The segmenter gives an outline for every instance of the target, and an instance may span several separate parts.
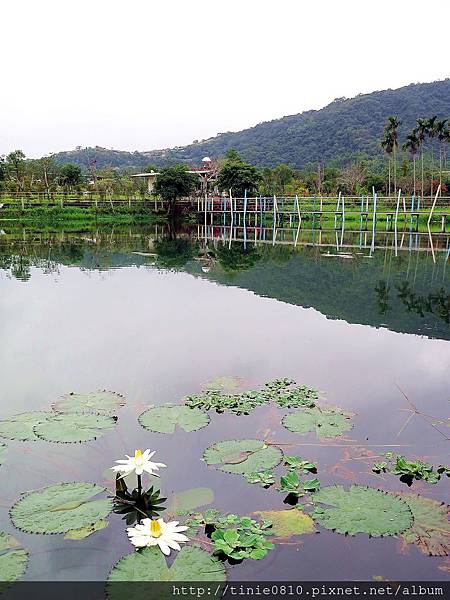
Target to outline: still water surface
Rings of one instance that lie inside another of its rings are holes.
[[[118,559],[131,551],[120,516],[112,515],[109,527],[82,541],[62,540],[63,536],[28,535],[14,530],[7,512],[21,492],[62,481],[96,481],[113,488],[108,469],[115,460],[139,447],[157,449],[156,459],[168,464],[161,482],[163,494],[206,485],[215,491],[215,508],[240,514],[284,507],[281,493],[249,485],[242,477],[224,474],[200,461],[203,450],[215,441],[248,437],[306,444],[289,451],[317,463],[322,485],[361,483],[387,490],[408,491],[394,476],[375,477],[365,453],[379,454],[393,444],[405,446],[393,450],[437,464],[448,461],[448,441],[418,415],[398,436],[408,413],[403,391],[419,410],[441,419],[447,419],[450,384],[449,272],[443,254],[433,260],[429,254],[380,252],[372,258],[355,254],[353,259],[324,256],[317,248],[227,247],[210,241],[206,249],[185,231],[176,240],[159,237],[153,229],[80,233],[33,234],[0,237],[0,419],[23,410],[44,409],[68,391],[111,389],[124,395],[127,401],[114,431],[90,444],[9,443],[5,462],[1,467],[0,530],[9,531],[31,551],[27,580],[103,580]],[[258,407],[250,416],[214,415],[209,427],[190,434],[180,431],[175,436],[147,433],[136,420],[146,405],[180,401],[186,395],[199,392],[209,380],[224,376],[241,377],[245,388],[258,388],[271,378],[288,377],[325,392],[328,402],[356,413],[354,429],[331,446],[321,445],[313,434],[299,438],[279,425],[284,412],[273,406]],[[445,559],[429,557],[395,538],[370,539],[365,535],[347,537],[318,528],[318,533],[297,538],[300,543],[280,545],[264,559],[227,567],[230,579],[369,580],[376,576],[400,580],[445,579]],[[449,499],[447,478],[436,485],[414,483],[412,490],[441,501]]]

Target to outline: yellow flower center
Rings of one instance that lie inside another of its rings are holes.
[[[157,538],[161,536],[162,534],[162,529],[160,523],[156,520],[151,520],[149,525],[150,533],[152,537]]]
[[[142,458],[142,451],[140,449],[136,449],[138,450],[135,450],[135,457],[134,455],[135,460],[137,460],[141,458]]]

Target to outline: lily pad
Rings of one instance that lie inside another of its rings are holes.
[[[3,464],[3,458],[7,447],[6,444],[0,443],[0,465]]]
[[[34,427],[34,432],[38,438],[51,442],[69,443],[84,442],[96,439],[115,426],[117,418],[105,415],[85,414],[74,414],[56,414],[54,418],[48,421],[39,424]]]
[[[0,532],[0,582],[13,582],[22,576],[26,569],[28,561],[28,553],[25,549],[21,548],[19,542],[10,535],[4,532]],[[4,590],[3,586],[0,586],[0,591]]]
[[[214,502],[214,493],[211,488],[203,487],[199,487],[175,493],[171,497],[167,512],[173,515],[180,515],[187,514],[203,506],[208,505]]]
[[[49,411],[31,411],[14,415],[0,422],[0,436],[15,441],[35,441],[39,439],[34,432],[34,427],[46,422],[54,417],[54,413]]]
[[[112,416],[125,404],[123,396],[111,391],[104,390],[95,392],[81,393],[71,393],[64,396],[53,405],[53,410],[64,413],[93,413]]]
[[[203,388],[204,391],[219,391],[223,393],[228,393],[230,394],[236,392],[240,388],[241,388],[244,382],[242,378],[235,376],[223,376],[214,378],[207,382]]]
[[[402,536],[404,543],[417,545],[423,553],[433,556],[448,556],[450,551],[450,506],[432,499],[412,494],[398,494],[406,502],[413,514],[414,520],[411,528],[403,532]]]
[[[147,548],[134,552],[121,559],[115,566],[109,576],[109,582],[130,581],[162,582],[175,581],[210,581],[220,582],[226,580],[224,565],[216,558],[200,548],[193,546],[185,546],[178,553],[171,567],[168,567],[165,557],[157,547]],[[114,597],[114,586],[110,586],[108,590],[109,597]]]
[[[397,496],[372,488],[354,485],[348,491],[341,486],[331,486],[323,488],[312,496],[312,502],[327,505],[327,508],[316,508],[312,515],[316,522],[328,529],[344,534],[354,535],[358,533],[366,533],[374,537],[399,534],[412,526],[413,518],[412,513],[407,503]]]
[[[174,433],[176,426],[178,426],[187,432],[196,431],[208,425],[210,421],[209,416],[204,412],[196,408],[192,408],[182,405],[164,405],[166,406],[151,407],[139,416],[139,422],[144,428],[156,433]]]
[[[272,469],[280,463],[283,457],[283,453],[278,447],[265,444],[263,441],[255,439],[246,439],[244,440],[234,440],[219,442],[211,446],[205,450],[203,458],[208,465],[218,465],[221,470],[229,473],[246,474]]]
[[[108,521],[104,519],[100,519],[94,523],[75,529],[71,529],[64,535],[64,539],[79,540],[84,539],[96,532],[106,528],[108,525]]]
[[[65,533],[70,530],[82,528],[93,524],[104,518],[112,511],[113,505],[110,499],[105,499],[90,500],[106,489],[92,483],[71,482],[58,484],[27,493],[20,498],[10,511],[11,519],[17,528],[28,533],[37,533],[48,534]]]
[[[351,414],[331,409],[321,409],[317,407],[313,408],[291,413],[285,416],[282,421],[283,427],[302,436],[314,431],[319,438],[330,438],[339,436],[352,428],[352,424],[349,420]]]
[[[296,508],[291,509],[263,511],[258,511],[252,514],[265,521],[272,521],[272,528],[273,536],[277,538],[288,538],[299,535],[314,533],[316,530],[314,522],[309,515]]]

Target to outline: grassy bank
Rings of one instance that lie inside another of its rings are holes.
[[[147,202],[129,206],[125,205],[93,207],[86,208],[78,207],[61,207],[57,206],[49,207],[40,206],[26,208],[7,206],[0,209],[0,226],[13,225],[44,227],[50,228],[58,226],[83,228],[97,224],[117,224],[152,223],[166,222],[165,213],[155,212]]]

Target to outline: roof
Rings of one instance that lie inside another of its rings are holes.
[[[159,172],[153,172],[153,171],[149,173],[141,173],[130,175],[133,177],[149,177],[156,176],[160,174]]]

